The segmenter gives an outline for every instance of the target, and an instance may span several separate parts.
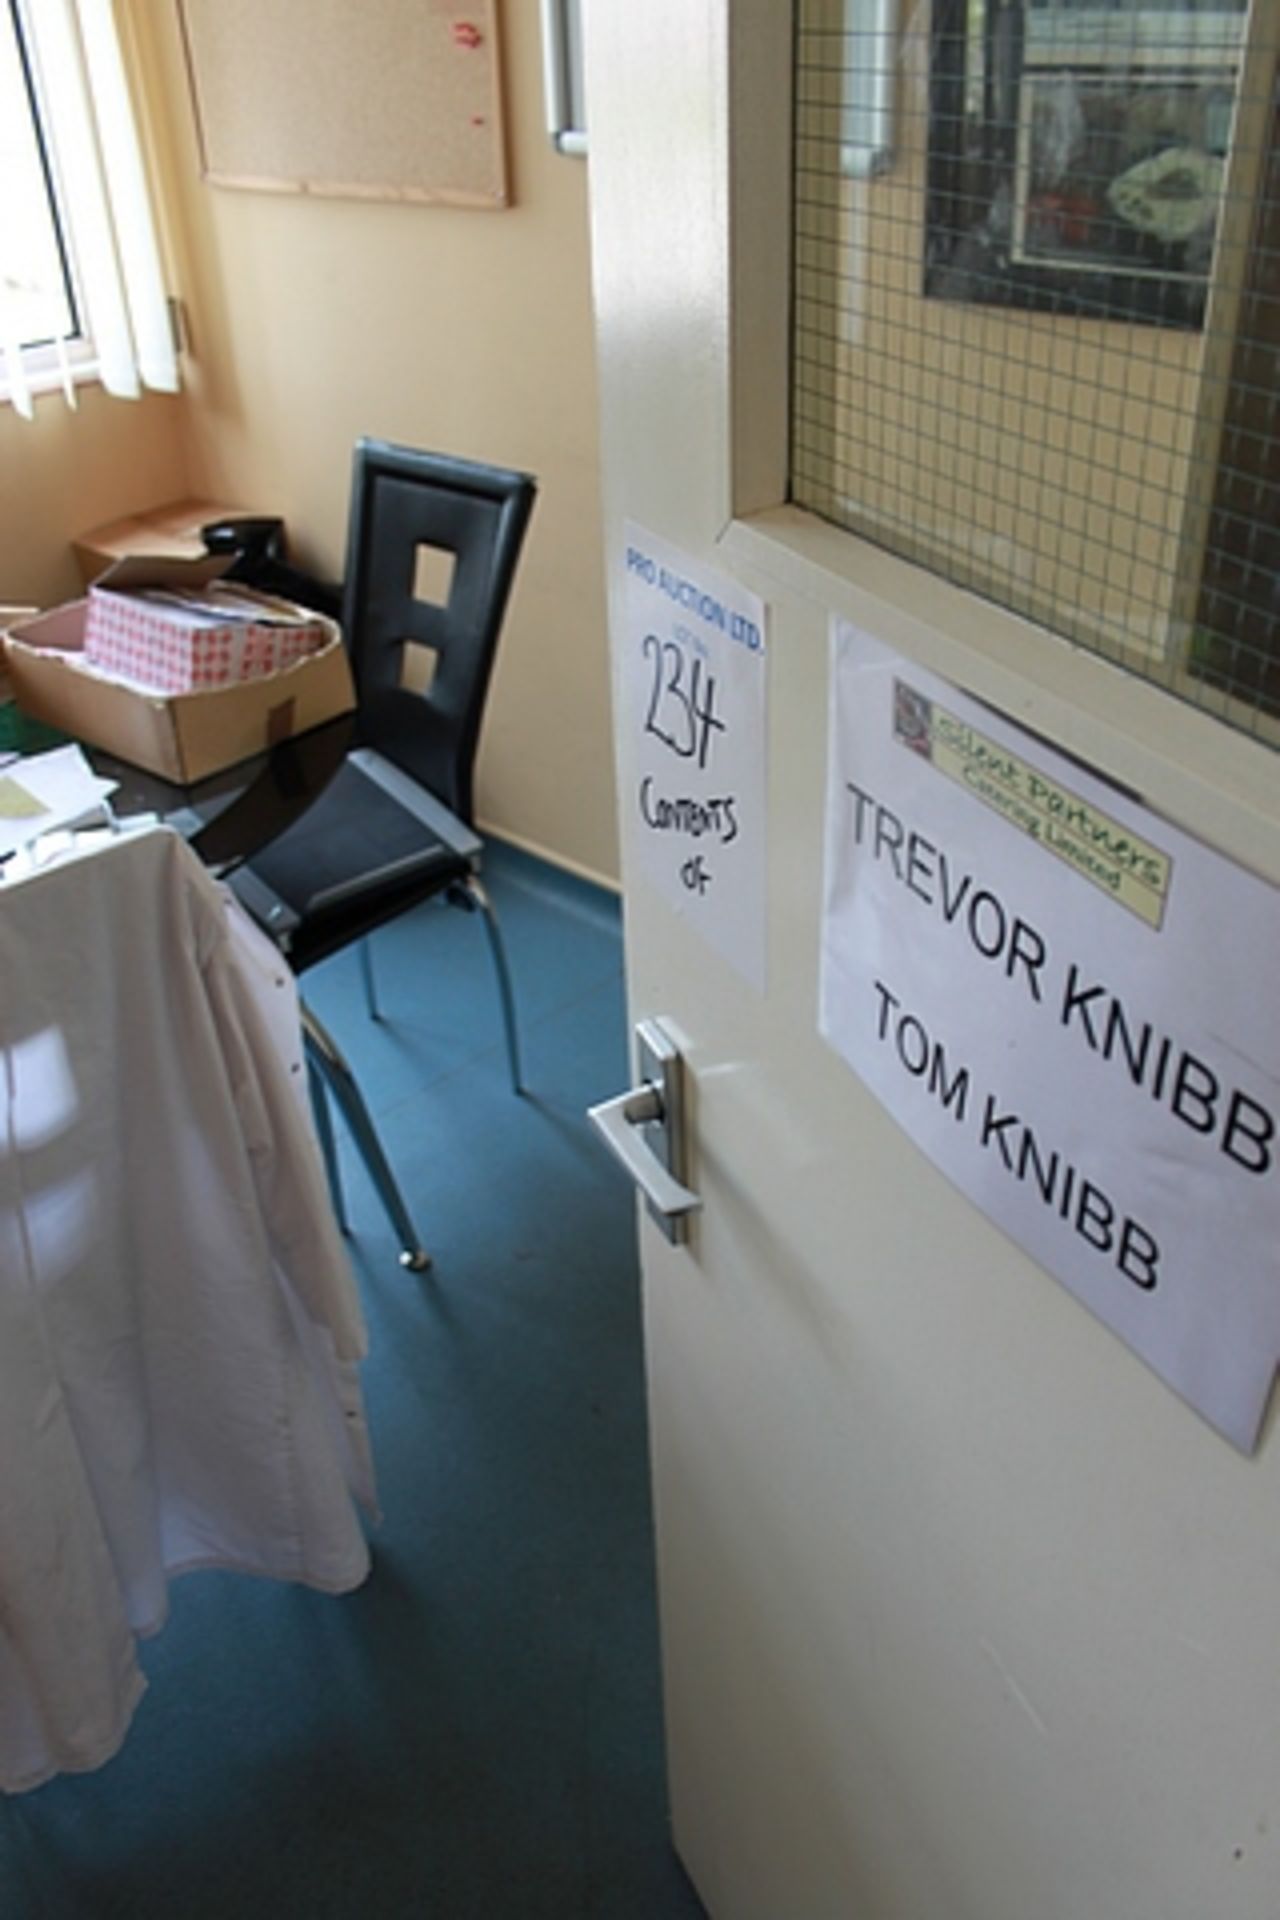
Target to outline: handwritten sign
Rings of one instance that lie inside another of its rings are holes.
[[[936,1166],[1242,1451],[1254,1448],[1280,1355],[1280,1004],[1274,990],[1280,893],[1067,758],[847,624],[834,623],[819,1025],[827,1038]]]
[[[625,827],[634,835],[645,871],[668,903],[756,988],[763,991],[765,972],[765,619],[763,603],[735,582],[682,554],[634,524],[627,524],[623,562],[625,600],[622,687],[626,755],[623,777]]]

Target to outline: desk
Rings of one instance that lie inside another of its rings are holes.
[[[350,712],[189,787],[178,786],[92,746],[83,749],[95,772],[119,782],[109,804],[119,820],[140,814],[157,816],[183,836],[209,871],[221,878],[251,860],[305,813],[338,772],[355,738],[356,716]],[[412,1271],[423,1271],[431,1264],[400,1191],[353,1073],[340,1048],[310,1009],[300,1003],[316,1121],[335,1205],[345,1229],[336,1152],[323,1089],[335,1099],[401,1243],[401,1263]],[[287,945],[289,917],[271,910],[272,896],[267,894],[263,913],[252,899],[248,903],[281,943]]]
[[[93,746],[83,749],[96,772],[119,783],[110,805],[120,820],[141,813],[154,813],[188,839],[204,864],[216,873],[225,872],[258,853],[305,812],[337,772],[354,739],[355,715],[348,713],[189,787],[178,786]]]
[[[110,799],[111,810],[120,821],[141,814],[154,815],[180,832],[211,870],[222,874],[259,853],[303,814],[335,776],[355,738],[355,713],[347,713],[189,786],[178,785],[86,742],[80,745],[94,772],[118,784]],[[8,702],[0,705],[0,746],[27,755],[68,743],[69,736],[30,718]]]

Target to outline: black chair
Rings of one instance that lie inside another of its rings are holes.
[[[237,896],[280,947],[296,974],[358,940],[371,1015],[379,1018],[366,935],[434,895],[481,914],[496,971],[513,1086],[522,1091],[514,996],[500,931],[480,876],[483,845],[472,824],[472,770],[497,643],[537,488],[529,475],[365,439],[355,447],[342,618],[358,696],[354,741],[337,774],[302,818],[230,879]],[[335,1099],[401,1240],[401,1263],[419,1270],[428,1263],[352,1073],[336,1044],[304,1002],[303,1019],[316,1120],[340,1219],[345,1220],[326,1092]],[[418,596],[421,549],[432,549],[453,569],[441,604]]]

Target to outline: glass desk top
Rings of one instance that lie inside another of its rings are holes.
[[[86,743],[82,748],[94,771],[119,783],[109,800],[112,812],[122,821],[141,813],[153,813],[184,835],[209,868],[225,872],[260,852],[305,813],[335,775],[355,740],[355,716],[352,712],[284,741],[265,752],[184,788]]]

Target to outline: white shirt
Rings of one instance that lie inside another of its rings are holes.
[[[190,1567],[232,1567],[341,1593],[365,1578],[370,1557],[353,1500],[377,1511],[357,1367],[366,1347],[358,1296],[333,1215],[307,1104],[295,984],[275,950],[176,835],[159,830],[119,837],[0,890],[0,1790],[28,1789],[60,1769],[93,1768],[117,1750],[143,1688],[133,1639],[164,1624],[168,1576]]]

